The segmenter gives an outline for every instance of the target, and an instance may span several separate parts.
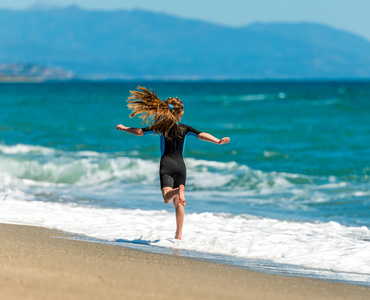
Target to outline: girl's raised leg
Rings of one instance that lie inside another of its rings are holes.
[[[179,192],[177,187],[174,189],[170,187],[166,187],[162,188],[162,195],[165,203],[167,204],[172,202],[175,196],[177,196]]]
[[[185,201],[185,197],[184,192],[185,188],[182,184],[178,187],[180,188],[176,188],[166,187],[162,188],[162,195],[165,203],[167,204],[173,201],[176,196],[179,196],[179,200],[181,205],[184,206],[186,205]]]
[[[184,206],[186,205],[185,200],[185,193],[184,195],[185,190],[185,186],[181,184],[178,189],[179,199],[181,205]]]

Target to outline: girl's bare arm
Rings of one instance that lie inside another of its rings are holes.
[[[144,134],[143,130],[141,128],[127,127],[121,124],[120,124],[116,126],[117,130],[121,130],[138,136],[143,136]]]
[[[229,143],[230,139],[229,137],[224,137],[221,139],[219,139],[207,133],[203,132],[201,132],[198,136],[199,139],[210,142],[221,145],[221,144],[225,144]]]

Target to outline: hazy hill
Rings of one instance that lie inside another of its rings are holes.
[[[7,81],[18,80],[27,81],[27,79],[36,79],[41,81],[48,80],[69,80],[74,78],[73,72],[65,70],[59,68],[37,65],[33,64],[13,63],[0,63],[0,81]]]
[[[30,9],[22,11],[0,10],[0,63],[32,63],[57,66],[70,70],[81,76],[108,78],[307,78],[370,78],[370,42],[355,35],[322,25],[306,23],[294,24],[255,24],[241,28],[231,28],[198,21],[186,20],[166,15],[141,11],[88,11],[72,6],[67,8]]]

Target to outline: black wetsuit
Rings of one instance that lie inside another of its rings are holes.
[[[201,133],[188,125],[180,124],[176,124],[177,130],[173,127],[170,131],[167,139],[165,139],[163,133],[160,133],[161,143],[160,179],[161,189],[165,187],[177,188],[181,184],[185,185],[186,179],[186,167],[183,158],[183,154],[187,136],[197,136]],[[154,133],[153,127],[142,128],[144,134]]]

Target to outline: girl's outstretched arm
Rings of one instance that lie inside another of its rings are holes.
[[[230,139],[229,137],[224,137],[221,139],[219,139],[207,133],[203,132],[201,132],[198,136],[199,139],[210,142],[215,143],[221,145],[221,144],[225,144],[229,143]]]
[[[138,136],[143,136],[144,134],[143,130],[141,128],[127,127],[121,124],[117,125],[116,128],[117,130],[121,130]]]

